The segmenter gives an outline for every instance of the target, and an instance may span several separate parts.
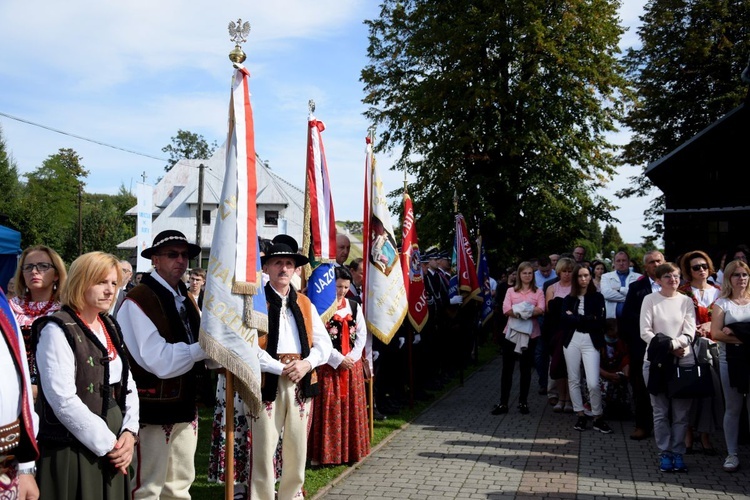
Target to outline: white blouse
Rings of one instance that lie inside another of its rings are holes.
[[[356,320],[356,339],[349,353],[345,356],[341,352],[336,349],[332,349],[331,354],[327,362],[332,368],[338,368],[345,357],[349,358],[356,362],[362,357],[362,354],[367,338],[366,322],[361,312],[361,305],[357,310],[357,315],[354,319]],[[336,314],[343,317],[349,314],[353,314],[350,305],[349,300],[345,300],[345,306],[337,310]]]
[[[74,437],[95,454],[100,457],[105,455],[114,448],[118,437],[110,431],[106,423],[98,414],[92,413],[77,395],[75,382],[76,368],[74,355],[63,331],[57,324],[49,322],[41,331],[36,354],[36,358],[40,375],[40,381],[44,395],[55,414],[60,421]],[[137,434],[139,429],[139,403],[136,384],[129,373],[124,420],[120,432],[127,429]],[[122,361],[119,355],[110,364],[110,383],[120,383],[122,368]],[[101,343],[106,346],[106,338],[103,332],[94,332]]]

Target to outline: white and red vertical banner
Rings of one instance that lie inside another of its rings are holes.
[[[370,189],[364,198],[370,202],[365,209],[366,231],[363,235],[366,251],[363,256],[366,262],[365,281],[364,311],[368,329],[385,344],[389,343],[402,323],[408,312],[408,301],[399,259],[399,253],[391,222],[391,218],[387,204],[382,182],[378,174],[372,152],[371,142],[368,137],[366,148],[366,187]]]
[[[242,65],[236,64],[230,101],[226,158],[226,170],[208,266],[199,341],[206,354],[234,375],[237,390],[251,414],[257,415],[261,407],[258,332],[266,332],[268,322],[265,295],[262,283],[257,228],[256,200],[257,194],[256,161],[253,120],[249,89],[249,73]]]
[[[412,200],[405,190],[404,195],[404,217],[402,225],[402,245],[401,258],[402,272],[408,300],[408,319],[418,334],[428,321],[429,314],[420,254]]]
[[[468,232],[464,218],[460,213],[455,215],[455,228],[454,253],[456,260],[456,274],[458,282],[458,291],[464,298],[462,305],[466,305],[471,299],[482,300],[479,296],[481,290],[479,284],[476,269],[476,265],[473,258],[472,244],[468,237]]]
[[[333,201],[326,157],[321,134],[325,129],[324,123],[318,120],[310,113],[308,123],[305,198],[303,237],[303,248],[310,260],[309,267],[304,268],[307,281],[307,294],[324,322],[331,318],[337,309],[334,270],[334,265],[336,254],[336,228]]]
[[[152,240],[153,199],[154,187],[144,182],[137,182],[137,233],[136,237],[137,245],[137,253],[136,272],[148,272],[152,265],[151,260],[141,256],[142,251],[151,246]]]

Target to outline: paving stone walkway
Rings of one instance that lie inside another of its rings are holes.
[[[633,426],[631,421],[609,421],[615,434],[605,435],[591,429],[581,432],[573,430],[575,415],[554,413],[545,396],[536,395],[534,382],[529,402],[531,413],[524,416],[517,411],[517,384],[513,391],[509,414],[493,417],[489,412],[499,398],[501,360],[497,358],[468,377],[464,384],[437,401],[409,425],[393,434],[356,467],[350,469],[314,498],[327,500],[362,499],[511,499],[530,496],[563,499],[603,499],[618,498],[659,499],[667,498],[728,499],[750,498],[750,454],[745,446],[741,447],[741,460],[745,467],[732,475],[722,470],[725,449],[721,432],[712,437],[720,455],[710,456],[699,453],[685,456],[689,471],[685,474],[660,473],[657,466],[658,456],[653,440],[635,441],[628,439]]]

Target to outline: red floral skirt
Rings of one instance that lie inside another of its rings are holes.
[[[341,379],[344,370],[334,369],[328,364],[317,367],[320,394],[313,399],[312,424],[310,431],[308,446],[308,459],[321,464],[341,464],[358,462],[369,453],[370,441],[362,360],[358,360],[348,374],[348,384],[343,384]]]

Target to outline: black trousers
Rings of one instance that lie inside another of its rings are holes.
[[[502,354],[502,358],[503,362],[501,380],[501,394],[500,403],[506,405],[508,404],[511,389],[512,385],[516,359],[519,359],[520,384],[519,391],[519,403],[526,403],[528,399],[528,395],[530,387],[532,371],[534,367],[534,355],[537,339],[530,339],[528,347],[519,354],[515,352],[516,345],[503,337]]]

